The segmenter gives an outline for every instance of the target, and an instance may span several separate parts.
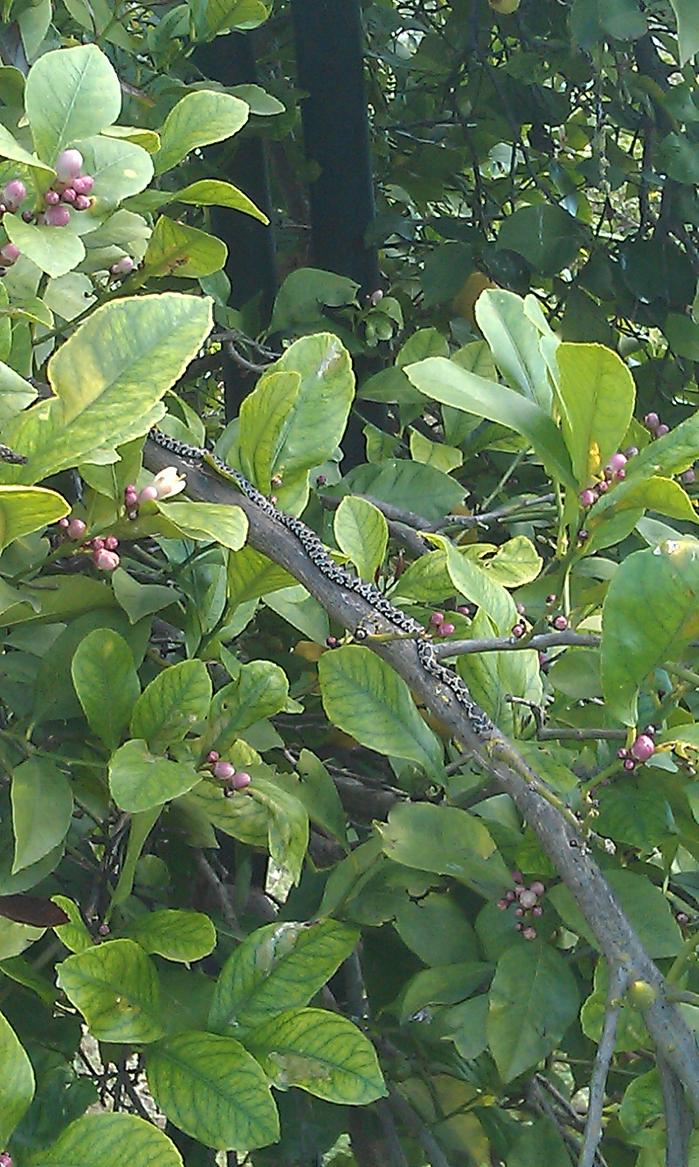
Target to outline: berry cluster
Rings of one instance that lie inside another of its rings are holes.
[[[13,1162],[12,1158],[8,1152],[5,1151],[0,1153],[0,1167],[13,1167]]]
[[[534,880],[528,888],[524,883],[524,877],[520,871],[514,871],[512,875],[513,881],[513,888],[507,891],[504,897],[497,901],[497,908],[505,912],[512,904],[516,904],[515,913],[517,920],[516,928],[522,935],[525,940],[535,940],[537,936],[536,928],[532,925],[524,922],[526,917],[537,918],[543,916],[543,908],[539,902],[545,891],[544,883]]]
[[[614,482],[623,480],[626,476],[626,467],[629,460],[638,454],[638,448],[633,446],[622,452],[618,451],[610,457],[604,470],[604,475],[602,479],[580,492],[579,499],[581,506],[585,509],[589,509],[610,487]]]
[[[633,771],[637,764],[642,764],[649,760],[655,752],[656,748],[653,738],[655,731],[654,726],[648,726],[644,733],[639,734],[629,748],[622,747],[617,751],[617,755],[623,762],[624,770]]]
[[[455,630],[455,625],[447,620],[443,612],[436,611],[431,614],[429,625],[434,631],[435,635],[445,638],[451,636]]]
[[[213,777],[222,782],[225,796],[230,798],[235,792],[244,790],[251,785],[252,779],[249,773],[237,770],[233,764],[221,759],[218,752],[211,750],[207,756],[206,762],[211,769]]]
[[[81,550],[91,553],[93,561],[98,570],[110,572],[120,565],[120,557],[115,553],[120,541],[115,536],[97,537],[84,541],[84,537],[87,529],[84,521],[78,518],[64,518],[59,521],[58,525],[63,535],[67,539],[81,544]]]
[[[133,520],[138,518],[140,504],[148,502],[162,500],[177,494],[183,490],[186,484],[185,478],[180,476],[175,467],[166,467],[156,475],[151,483],[139,491],[134,484],[128,484],[124,490],[124,505],[128,519]]]
[[[526,633],[527,629],[523,620],[519,619],[516,624],[512,627],[511,632],[512,636],[516,639],[521,639]],[[516,610],[519,617],[524,617],[526,613],[525,606],[519,602],[516,605]]]

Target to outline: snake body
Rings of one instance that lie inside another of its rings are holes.
[[[439,661],[432,644],[425,636],[425,630],[421,624],[390,602],[374,584],[352,574],[332,559],[318,535],[301,520],[280,510],[238,470],[232,467],[216,454],[173,438],[157,429],[151,429],[149,438],[162,449],[198,467],[210,466],[224,478],[233,482],[239,491],[271,519],[288,530],[295,536],[309,559],[325,578],[340,587],[361,596],[378,614],[409,638],[414,638],[418,658],[423,669],[433,680],[449,689],[465,711],[474,733],[488,738],[495,727],[490,719],[474,700],[462,679]],[[364,620],[352,633],[356,641],[367,640],[370,634]]]

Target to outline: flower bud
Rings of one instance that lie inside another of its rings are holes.
[[[72,518],[68,524],[67,533],[69,538],[75,541],[81,541],[84,537],[87,529],[86,524],[84,521],[78,518]]]
[[[694,468],[690,468],[684,472],[680,476],[680,482],[685,485],[693,484],[696,480],[696,473]]]
[[[213,773],[214,777],[220,780],[228,782],[233,778],[236,772],[235,768],[230,762],[218,760],[213,767]]]
[[[384,292],[380,289],[378,289],[371,294],[370,299],[371,304],[375,307],[381,302],[384,297]]]
[[[83,157],[77,149],[66,149],[61,152],[56,160],[55,167],[58,180],[63,183],[70,182],[79,175],[83,164]]]
[[[51,189],[46,192],[45,197],[45,202],[47,206],[55,206],[61,201],[61,197],[58,191]]]
[[[659,438],[666,435],[669,431],[670,427],[665,424],[660,423],[656,430],[656,437]]]
[[[536,905],[538,897],[531,889],[525,889],[521,894],[519,898],[520,905],[526,909],[531,909]]]
[[[26,198],[27,192],[25,184],[20,179],[14,179],[7,183],[4,188],[2,198],[7,207],[14,209],[18,207]]]
[[[568,627],[568,621],[564,614],[559,614],[554,618],[553,622],[553,626],[556,630],[561,631],[565,631]]]
[[[70,213],[67,207],[59,205],[57,206],[51,206],[47,208],[44,216],[44,220],[47,225],[54,227],[63,227],[67,226],[70,220]]]
[[[235,790],[242,790],[250,786],[252,779],[249,773],[242,771],[236,771],[231,780],[231,784]]]
[[[89,209],[91,205],[91,199],[87,196],[78,194],[76,196],[74,204],[76,211],[85,211]]]
[[[161,500],[171,497],[181,492],[186,487],[186,479],[180,475],[175,467],[166,467],[155,476],[152,484],[156,491],[156,497]]]
[[[526,629],[525,625],[521,623],[518,623],[513,626],[512,631],[512,635],[515,639],[519,639],[523,637],[526,633]]]
[[[508,906],[508,901],[504,899],[498,900],[496,905],[499,910],[507,910]]]
[[[68,204],[73,205],[75,204],[77,197],[75,190],[71,187],[67,187],[61,194],[61,201]]]
[[[152,484],[142,488],[138,495],[138,502],[140,503],[157,500],[158,496],[158,491],[155,485]]]
[[[135,262],[130,256],[126,255],[111,266],[110,271],[113,275],[127,275],[135,268]]]
[[[220,758],[220,754],[216,750],[211,750],[207,755],[206,759],[207,763],[212,764],[218,762]]]
[[[655,430],[660,423],[659,415],[655,412],[650,412],[644,416],[644,425],[650,430]]]
[[[537,935],[537,930],[533,927],[529,926],[522,930],[522,935],[524,939],[528,941],[532,941],[536,939]]]
[[[628,771],[634,771],[636,763],[632,758],[626,758],[623,763],[624,769]]]
[[[89,195],[93,189],[94,183],[94,178],[89,175],[76,176],[72,181],[72,186],[77,195]]]
[[[617,452],[610,457],[607,464],[608,469],[615,473],[621,469],[626,465],[627,459],[623,453]]]
[[[449,637],[454,633],[455,627],[453,623],[449,622],[444,622],[437,627],[437,632],[440,637]]]
[[[530,886],[529,890],[535,894],[538,897],[542,896],[545,892],[545,885],[540,881],[533,881]]]
[[[18,247],[13,243],[6,243],[0,250],[3,261],[6,266],[14,264],[21,254]]]
[[[514,882],[519,884],[523,883],[523,874],[520,870],[516,870],[512,872],[512,878]]]
[[[650,736],[641,733],[636,739],[630,748],[630,753],[633,758],[640,762],[644,762],[650,758],[655,752],[655,744]]]
[[[118,548],[119,544],[118,538],[112,535],[105,537],[105,547],[107,550],[114,551]]]
[[[96,567],[101,571],[110,572],[114,570],[119,566],[120,560],[119,556],[115,552],[104,549],[100,549],[94,553],[93,558]]]
[[[13,1162],[12,1158],[7,1151],[0,1153],[0,1167],[13,1167]]]
[[[596,495],[594,491],[588,488],[580,492],[579,497],[579,501],[584,508],[588,508],[592,506],[596,500]]]
[[[64,517],[57,522],[59,527],[65,530],[69,527],[70,520],[68,518]]]
[[[24,222],[28,223],[32,223],[34,220],[34,216],[33,212],[27,210],[22,213],[21,217]]]
[[[445,618],[444,613],[440,612],[434,612],[431,616],[429,621],[430,625],[436,628],[444,622]]]

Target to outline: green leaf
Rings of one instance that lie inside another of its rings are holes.
[[[402,509],[414,511],[428,520],[439,520],[462,503],[466,492],[465,488],[453,478],[433,467],[404,459],[388,458],[375,465],[366,465],[357,467],[344,477],[342,484],[343,492],[370,496],[374,499],[387,502]]]
[[[197,39],[207,41],[222,33],[232,29],[245,30],[256,28],[267,19],[272,6],[271,0],[266,3],[261,0],[190,0],[194,15]]]
[[[679,473],[693,465],[699,449],[699,410],[675,427],[667,434],[651,442],[628,462],[627,473],[629,478],[646,477],[659,473],[667,476]]]
[[[511,386],[549,413],[551,403],[551,390],[546,362],[540,347],[541,333],[526,312],[528,300],[502,289],[485,289],[476,301],[475,314],[478,325],[486,339],[498,368]]]
[[[145,617],[162,610],[177,602],[179,595],[173,588],[165,585],[142,584],[120,566],[112,573],[111,581],[115,599],[126,614],[131,625],[136,624]]]
[[[276,1142],[279,1137],[279,1119],[265,1076],[257,1061],[233,1038],[202,1032],[190,1031],[167,1038],[149,1051],[146,1069],[149,1087],[158,1106],[175,1125],[206,1146],[245,1154],[250,1150]]]
[[[191,910],[160,909],[149,912],[139,917],[128,928],[128,938],[135,940],[145,952],[161,956],[168,960],[187,963],[200,960],[212,952],[216,944],[216,930],[211,920],[205,914]]]
[[[474,962],[460,962],[422,970],[409,980],[400,998],[400,1023],[404,1024],[413,1019],[424,1010],[436,1005],[449,1005],[457,1003],[469,997],[488,982],[492,969],[489,964]]]
[[[116,748],[128,723],[134,703],[140,695],[140,685],[134,662],[133,654],[127,642],[115,631],[109,628],[98,628],[89,633],[78,646],[71,662],[71,673],[75,690],[90,727],[100,738],[110,751]]]
[[[92,175],[95,181],[91,196],[97,199],[96,209],[101,210],[105,204],[114,205],[129,197],[136,195],[147,187],[153,176],[153,162],[148,152],[139,145],[129,141],[100,136],[79,143],[84,160],[83,172]]]
[[[561,414],[563,434],[569,451],[577,484],[580,489],[587,488],[602,471],[610,456],[618,450],[628,429],[635,403],[635,387],[631,373],[618,355],[601,345],[563,343],[558,347],[557,356],[560,378],[557,395]]]
[[[625,41],[641,38],[647,28],[645,16],[639,10],[638,0],[616,0],[611,4],[606,0],[573,0],[570,18],[571,31],[574,42],[582,48],[591,49],[609,37]]]
[[[258,1026],[286,1009],[306,1006],[336,972],[340,965],[354,950],[359,936],[357,930],[332,920],[318,922],[273,924],[257,929],[239,945],[224,965],[216,984],[208,1024],[216,1031],[233,1033]]]
[[[15,540],[56,522],[70,512],[70,505],[58,493],[41,487],[15,486],[0,486],[0,551]]]
[[[127,742],[113,754],[109,766],[110,791],[114,800],[120,808],[132,813],[140,812],[161,805],[189,791],[200,781],[202,776],[190,764],[173,762],[150,753],[144,740],[133,740]]]
[[[407,684],[384,662],[368,649],[361,646],[344,646],[322,656],[317,663],[324,711],[331,722],[369,748],[383,754],[414,761],[430,774],[441,767],[443,754],[441,743],[422,719],[412,699]]]
[[[303,749],[295,766],[301,780],[295,792],[304,804],[312,820],[344,844],[347,838],[346,815],[334,782],[322,762],[310,751]]]
[[[601,549],[621,541],[639,524],[644,510],[649,510],[682,520],[697,523],[699,518],[687,493],[679,483],[669,478],[652,477],[647,479],[632,477],[621,483],[616,483],[613,489],[599,499],[587,516],[586,525],[590,536],[584,548],[587,554]],[[673,529],[665,527],[665,535]]]
[[[241,406],[239,437],[241,464],[244,474],[265,494],[271,493],[271,479],[277,473],[284,470],[284,462],[280,462],[288,419],[298,397],[302,379],[298,372],[272,372],[261,377],[253,392],[246,397]]]
[[[426,465],[432,465],[445,473],[449,473],[463,464],[463,454],[458,448],[446,445],[442,442],[434,442],[422,435],[418,430],[412,429],[410,433],[410,455],[416,461]]]
[[[605,872],[605,877],[620,905],[650,956],[656,959],[676,956],[680,950],[682,942],[681,933],[673,917],[670,907],[661,890],[643,875],[621,870],[610,870]],[[553,888],[548,896],[567,927],[597,947],[597,941],[565,885],[561,884]]]
[[[73,798],[70,785],[66,777],[48,757],[30,758],[15,768],[12,774],[11,798],[15,850],[12,870],[13,874],[36,863],[62,843],[70,826],[73,810]],[[41,807],[41,813],[37,813],[37,807]]]
[[[530,1126],[525,1127],[517,1137],[512,1150],[507,1157],[507,1167],[540,1167],[544,1164],[548,1167],[570,1167],[571,1161],[563,1138],[557,1126],[548,1118],[540,1118]]]
[[[44,180],[53,177],[53,170],[34,155],[24,149],[14,138],[4,125],[0,125],[0,157],[19,163],[42,172]]]
[[[82,1013],[93,1036],[100,1041],[144,1044],[158,1040],[164,1033],[160,1018],[160,990],[155,966],[139,945],[127,938],[107,942],[68,958],[57,966],[57,982],[73,1005]]]
[[[297,1009],[282,1013],[250,1035],[249,1045],[276,1087],[283,1090],[296,1086],[319,1098],[345,1105],[366,1105],[386,1095],[386,1090],[375,1052],[371,1044],[358,1028],[342,1016],[319,1009]]]
[[[178,222],[166,216],[159,216],[150,239],[143,261],[143,273],[147,276],[205,277],[224,268],[228,253],[227,245],[223,241],[206,232]]]
[[[514,391],[460,367],[454,361],[441,358],[430,358],[404,370],[412,383],[427,397],[453,407],[500,424],[518,433],[529,441],[534,451],[553,475],[566,485],[574,486],[569,457],[561,435],[551,418],[536,404]]]
[[[51,897],[53,902],[64,911],[69,918],[69,922],[55,927],[54,931],[63,945],[73,953],[85,951],[94,946],[94,942],[84,922],[77,904],[66,896],[57,895]]]
[[[603,606],[601,659],[603,690],[608,707],[625,725],[636,725],[638,690],[649,673],[664,661],[679,658],[688,644],[699,634],[699,541],[687,538],[667,540],[654,547],[630,555],[620,564],[611,581]]]
[[[299,883],[309,839],[309,828],[308,815],[302,802],[280,782],[271,781],[256,772],[253,767],[253,784],[248,790],[249,799],[263,807],[267,816],[267,830],[270,855],[280,872],[279,884],[288,887]]]
[[[117,446],[148,431],[153,410],[169,387],[177,380],[209,332],[211,324],[211,300],[169,292],[161,295],[120,299],[96,309],[51,358],[48,365],[49,380],[56,397],[39,403],[5,426],[3,440],[29,457],[28,466],[2,468],[3,477],[21,481],[35,481],[77,464],[98,445]]]
[[[16,1035],[4,1016],[0,1013],[0,1063],[2,1067],[2,1074],[0,1078],[0,1145],[6,1146],[14,1130],[29,1106],[34,1095],[35,1084],[34,1075],[30,1061]]]
[[[504,218],[498,237],[498,247],[517,252],[527,260],[536,271],[549,276],[555,275],[574,261],[584,241],[585,234],[581,224],[574,217],[555,205],[545,203],[523,207]]]
[[[156,1126],[138,1117],[121,1113],[87,1115],[70,1124],[53,1144],[34,1152],[32,1156],[32,1167],[122,1167],[125,1161],[156,1167],[183,1167],[181,1156],[169,1138]]]
[[[462,962],[478,960],[479,954],[479,945],[468,919],[455,897],[449,894],[432,893],[417,901],[409,900],[396,912],[395,928],[404,943],[427,965],[450,965]]]
[[[676,133],[670,133],[661,142],[657,150],[656,165],[659,169],[665,172],[669,178],[679,183],[694,186],[699,180],[699,163],[692,142],[686,134]]]
[[[197,724],[207,717],[212,694],[212,683],[205,665],[200,659],[191,659],[168,667],[155,677],[136,701],[131,719],[130,731],[132,737],[143,739],[154,749],[160,749],[182,739],[196,728]]]
[[[376,824],[384,853],[395,862],[414,869],[450,876],[472,887],[481,894],[489,898],[500,896],[510,884],[511,878],[490,834],[481,820],[463,810],[454,807],[407,803],[398,805],[390,812],[387,824]]]
[[[211,703],[205,746],[206,750],[214,749],[225,754],[241,732],[261,719],[275,715],[283,709],[288,695],[288,681],[285,673],[279,666],[268,661],[256,660],[242,666],[236,679],[218,691]]]
[[[36,225],[26,222],[18,215],[9,215],[3,225],[11,242],[42,271],[53,277],[59,277],[71,271],[84,259],[85,249],[81,239],[68,226],[63,228]]]
[[[237,606],[282,589],[297,586],[297,581],[283,568],[274,563],[261,553],[246,545],[241,551],[232,553],[229,557],[228,570],[229,600],[231,611]]]
[[[108,59],[94,44],[48,52],[41,56],[29,71],[25,91],[25,107],[37,153],[46,161],[53,163],[62,149],[97,134],[117,120],[121,109],[121,89],[118,77]]]
[[[678,29],[680,53],[680,65],[683,66],[699,52],[699,14],[693,0],[669,0],[676,16]]]
[[[286,277],[276,297],[270,328],[271,332],[291,333],[315,328],[322,329],[324,324],[323,308],[328,307],[340,308],[355,303],[360,286],[350,279],[335,273],[313,268],[299,268]]]
[[[240,550],[245,544],[248,531],[248,519],[242,509],[237,506],[185,500],[187,501],[165,502],[157,504],[160,512],[187,537],[196,541],[215,542],[234,551]]]
[[[177,191],[172,197],[172,201],[201,206],[221,206],[240,211],[253,217],[265,224],[269,223],[268,217],[241,191],[235,186],[228,182],[216,179],[205,179],[193,183]]]
[[[249,108],[243,101],[226,93],[203,90],[199,90],[183,97],[169,113],[160,133],[161,144],[160,149],[154,157],[156,173],[161,174],[173,168],[194,149],[223,140],[237,133],[248,120]]]
[[[537,1063],[553,1050],[577,1015],[579,999],[576,983],[567,963],[559,952],[541,941],[528,942],[522,941],[511,946],[500,957],[491,987],[487,1028],[489,1045],[499,1072],[506,1084]]]
[[[388,525],[382,513],[372,504],[366,500],[358,497],[346,496],[342,500],[334,518],[334,534],[339,547],[355,566],[359,575],[365,579],[371,580],[379,566],[383,563],[388,543]]]
[[[456,549],[450,540],[439,537],[439,542],[445,550],[447,568],[454,587],[463,597],[478,605],[492,620],[497,630],[502,634],[508,634],[517,618],[516,606],[508,591],[485,571]]]

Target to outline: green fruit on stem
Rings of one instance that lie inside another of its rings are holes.
[[[641,1010],[647,1009],[655,1002],[657,995],[655,988],[647,982],[642,980],[635,980],[629,985],[628,992],[629,1003],[635,1008]]]
[[[493,10],[499,14],[506,15],[514,14],[519,9],[521,0],[488,0],[489,6]]]

